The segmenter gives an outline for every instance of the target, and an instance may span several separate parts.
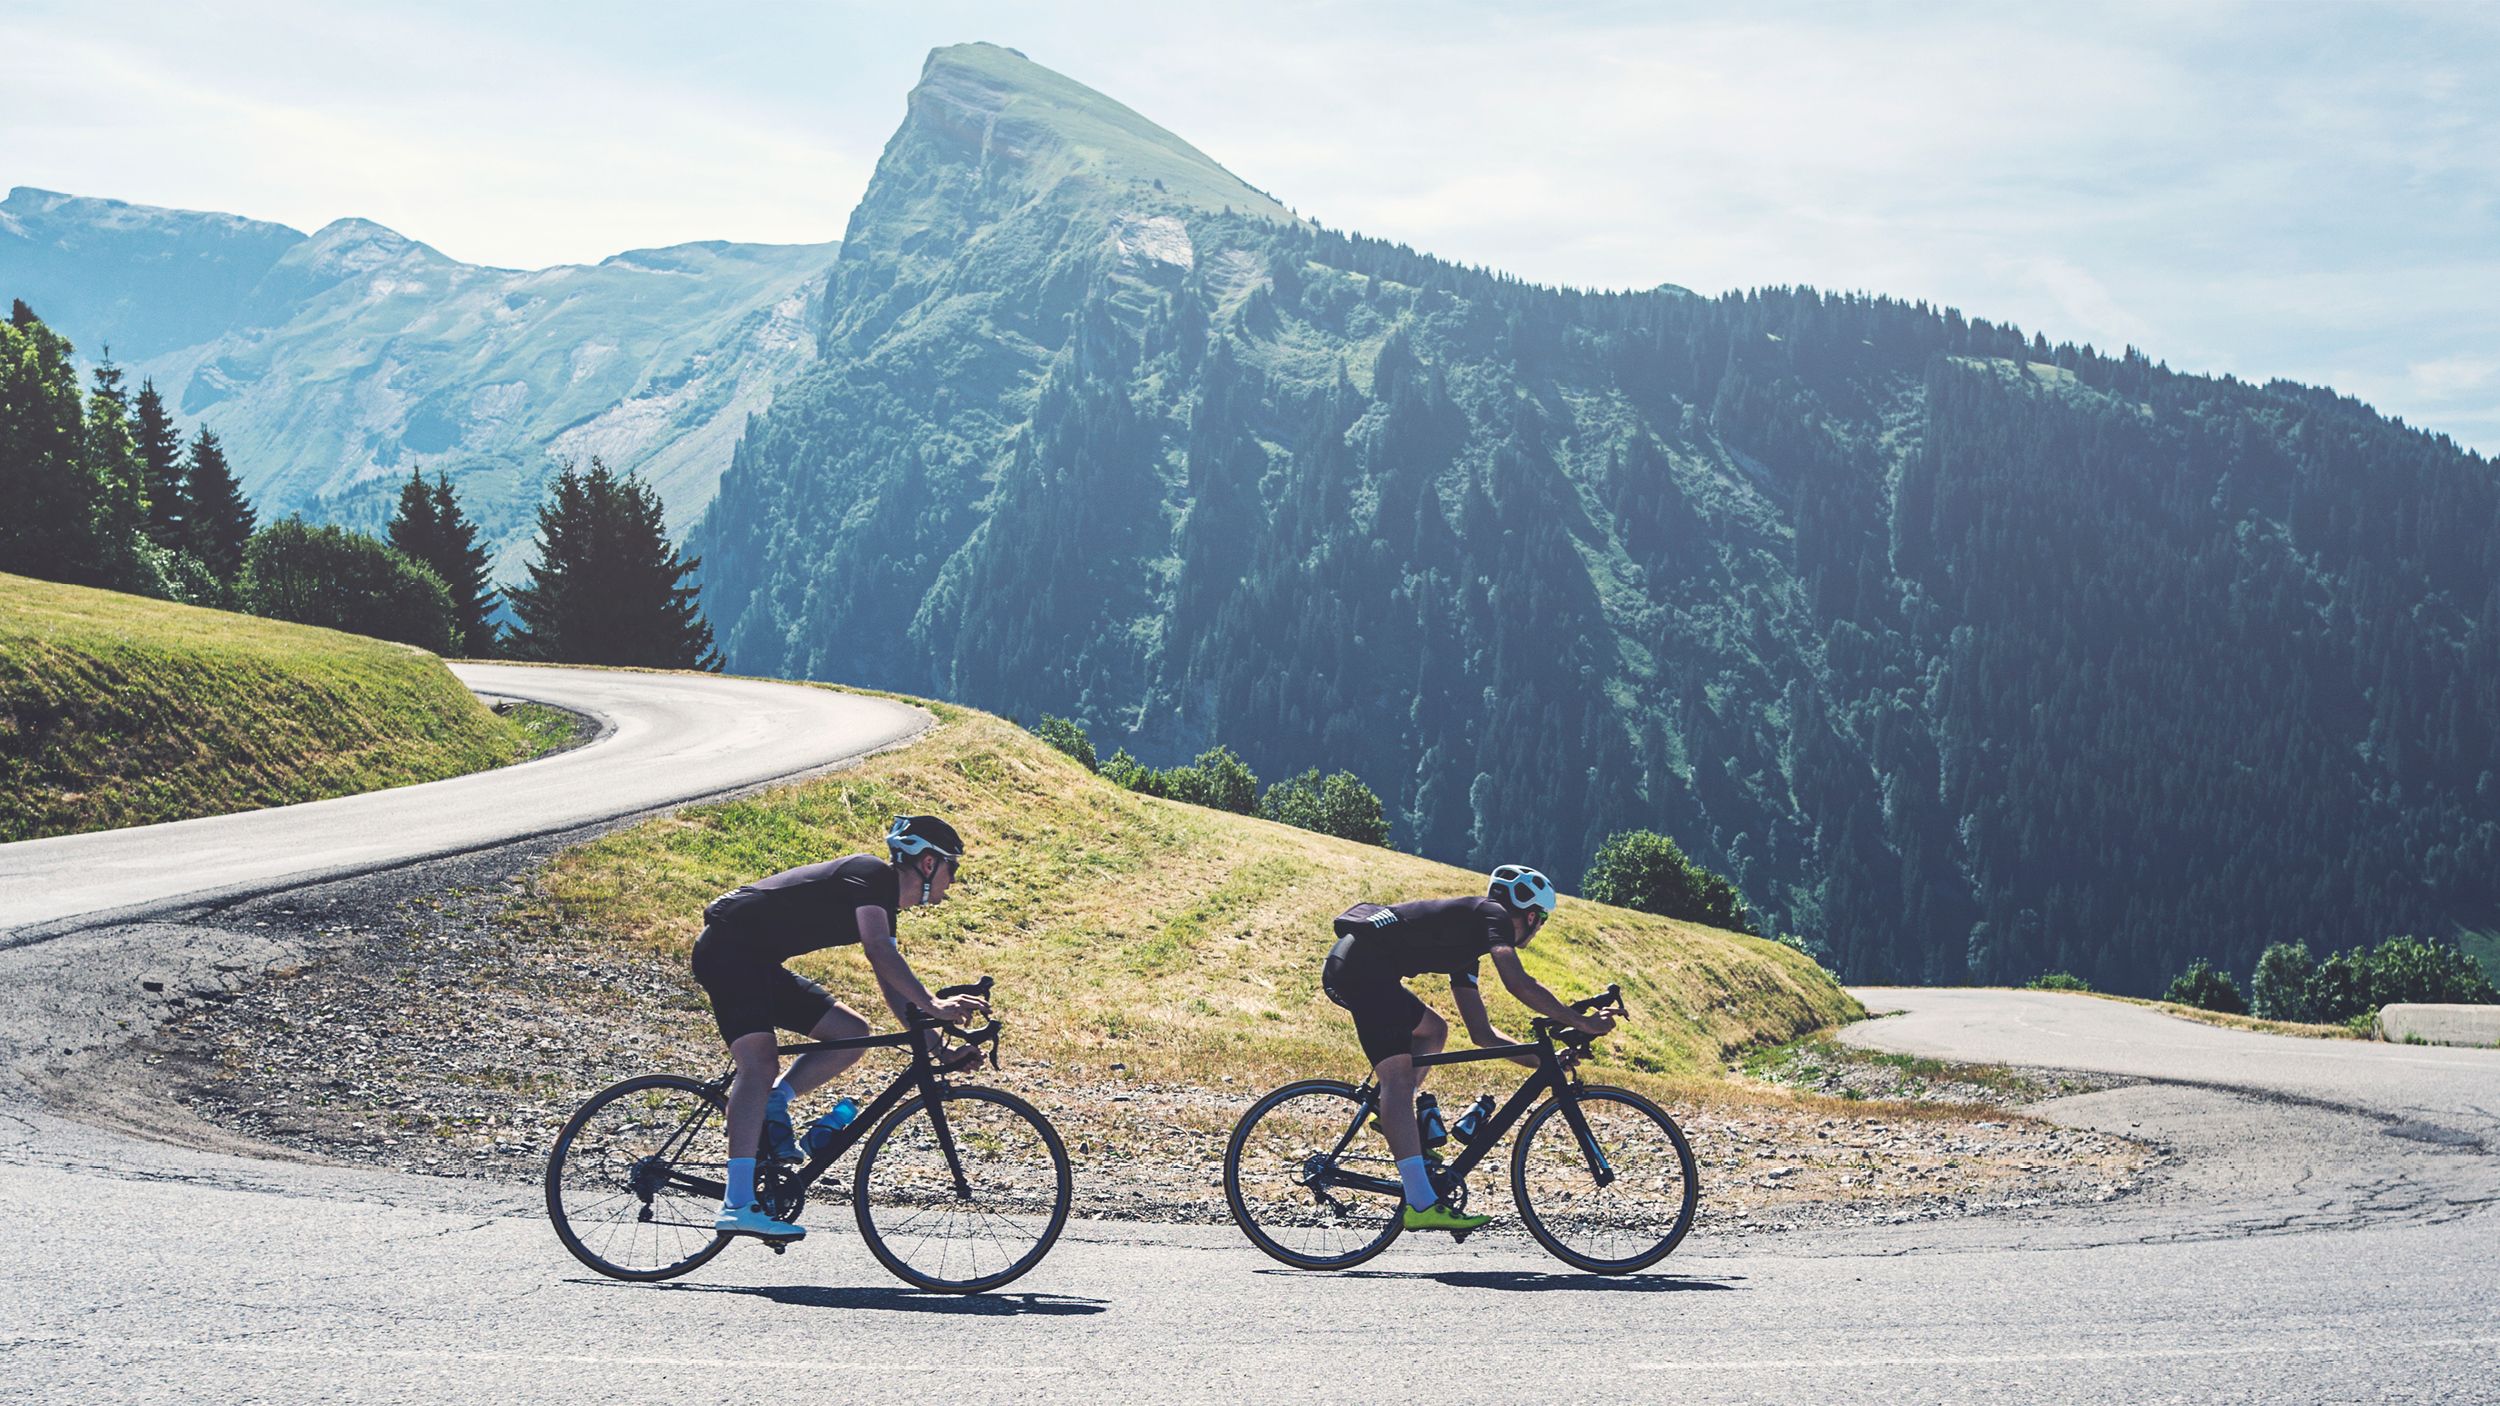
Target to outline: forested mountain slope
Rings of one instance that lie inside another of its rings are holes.
[[[1383,790],[1404,845],[1469,865],[1522,859],[1574,875],[1610,829],[1655,826],[1737,879],[1772,926],[1821,938],[1853,980],[2007,981],[2057,967],[2139,991],[2199,954],[2245,969],[2261,944],[2491,925],[2500,912],[2500,488],[2490,463],[2323,390],[2179,375],[2136,354],[2112,358],[1927,306],[1788,288],[1719,298],[1552,290],[1311,225],[1131,111],[1000,48],[937,51],[850,227],[825,300],[821,361],[754,425],[692,540],[732,667],[928,692],[1011,713],[1061,712],[1157,761],[1221,739],[1267,774],[1346,765]]]
[[[22,298],[92,359],[108,347],[137,380],[152,377],[181,417],[215,429],[265,518],[293,512],[378,527],[411,466],[451,474],[511,578],[544,482],[565,456],[641,471],[685,522],[704,506],[746,420],[812,352],[808,310],[836,248],[709,242],[619,254],[596,265],[513,271],[466,264],[366,220],[339,220],[308,236],[283,225],[18,188],[0,206],[0,296]]]

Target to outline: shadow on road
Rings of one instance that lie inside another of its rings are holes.
[[[958,1295],[934,1294],[904,1288],[807,1286],[745,1286],[690,1283],[659,1283],[639,1286],[617,1285],[605,1280],[575,1279],[573,1283],[621,1288],[638,1287],[656,1291],[733,1294],[764,1298],[779,1304],[802,1307],[851,1310],[881,1310],[997,1317],[1032,1316],[1078,1316],[1099,1314],[1107,1310],[1108,1301],[1038,1293]]]
[[[1333,1277],[1402,1280],[1431,1280],[1454,1287],[1489,1289],[1507,1292],[1574,1292],[1655,1293],[1734,1290],[1737,1285],[1731,1281],[1672,1275],[1611,1276],[1533,1271],[1481,1270],[1426,1271],[1351,1270]],[[1260,1269],[1260,1273],[1300,1276],[1300,1271]]]

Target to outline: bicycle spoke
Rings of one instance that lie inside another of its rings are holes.
[[[717,1094],[704,1086],[671,1076],[651,1076],[622,1084],[592,1099],[567,1124],[548,1166],[546,1193],[549,1213],[568,1249],[600,1273],[623,1278],[662,1278],[687,1271],[719,1251],[725,1241],[711,1229],[711,1203],[672,1180],[690,1174],[719,1177],[725,1164],[724,1122]]]
[[[1008,1095],[987,1089],[949,1089],[944,1106],[947,1139],[944,1143],[925,1103],[913,1103],[873,1134],[857,1173],[857,1216],[871,1250],[901,1277],[925,1287],[957,1292],[995,1286],[1024,1272],[1047,1250],[1064,1222],[1069,1196],[1069,1175],[1064,1152],[1037,1113]]]
[[[1369,1108],[1350,1085],[1319,1081],[1280,1090],[1257,1104],[1236,1129],[1226,1155],[1226,1190],[1237,1222],[1259,1247],[1279,1260],[1305,1268],[1337,1268],[1359,1263],[1382,1250],[1400,1229],[1400,1198],[1339,1185],[1322,1185],[1319,1179],[1330,1173],[1371,1177],[1395,1185],[1396,1167],[1380,1134],[1356,1125]]]
[[[1670,1252],[1689,1229],[1698,1196],[1697,1172],[1689,1149],[1670,1117],[1646,1100],[1625,1090],[1592,1087],[1579,1091],[1578,1107],[1610,1176],[1602,1176],[1558,1103],[1540,1108],[1521,1133],[1513,1162],[1514,1191],[1527,1228],[1559,1258],[1595,1272],[1625,1272],[1646,1266]]]

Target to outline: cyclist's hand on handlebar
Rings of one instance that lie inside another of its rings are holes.
[[[1600,1036],[1610,1033],[1616,1024],[1612,1015],[1573,1012],[1573,1023],[1582,1031],[1594,1036]]]
[[[947,1025],[960,1025],[976,1015],[986,1014],[991,1010],[988,1002],[976,996],[958,995],[933,1001],[927,1010],[931,1017]]]

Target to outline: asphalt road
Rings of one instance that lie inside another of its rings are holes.
[[[1352,1275],[1283,1272],[1226,1229],[1078,1224],[1043,1266],[1005,1293],[962,1301],[906,1292],[870,1260],[837,1212],[787,1257],[740,1246],[686,1282],[634,1287],[595,1279],[561,1252],[529,1190],[285,1163],[163,1145],[57,1119],[16,1095],[0,1119],[0,1397],[39,1402],[712,1401],[768,1394],[868,1400],[1377,1400],[1409,1396],[1504,1402],[1542,1396],[1605,1401],[2500,1401],[2500,1165],[2493,1153],[2500,1053],[2298,1042],[2220,1031],[2089,998],[2002,992],[1865,992],[1871,1007],[1905,1012],[1852,1029],[1851,1038],[1893,1049],[2122,1073],[2154,1081],[2046,1104],[2047,1115],[2152,1139],[2168,1153],[2151,1188],[2111,1204],[2019,1218],[1689,1242],[1659,1273],[1615,1281],[1570,1274],[1519,1236],[1481,1236],[1461,1248],[1415,1239]],[[161,922],[0,951],[0,990],[26,991],[42,954],[169,939]]]
[[[572,828],[809,771],[903,739],[928,724],[923,710],[890,701],[780,683],[684,675],[459,663],[453,671],[475,691],[552,703],[599,719],[602,734],[587,746],[524,764],[433,783],[231,815],[0,845],[0,946],[106,922],[125,922]]]

